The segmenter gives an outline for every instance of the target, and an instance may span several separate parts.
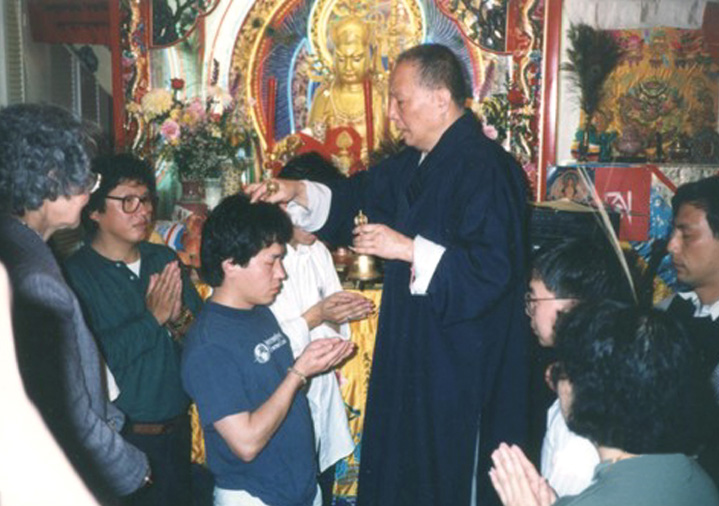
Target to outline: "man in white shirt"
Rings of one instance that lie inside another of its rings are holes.
[[[281,290],[270,308],[290,342],[293,355],[297,358],[310,342],[320,338],[341,337],[346,340],[350,338],[349,321],[365,318],[374,309],[371,301],[357,293],[343,291],[329,250],[315,235],[294,226],[292,240],[287,244],[283,265],[287,274]],[[349,428],[344,404],[337,379],[333,370],[312,378],[307,394],[314,428],[323,501],[327,505],[332,504],[332,491],[334,480],[334,464],[351,453],[355,446]],[[308,179],[321,182],[344,177],[334,166],[315,153],[307,153],[294,158],[281,171],[280,178],[296,180]]]

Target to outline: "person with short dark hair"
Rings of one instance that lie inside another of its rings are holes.
[[[144,201],[140,207],[147,208],[154,207],[157,203],[157,192],[154,171],[149,163],[131,154],[103,155],[93,160],[93,171],[102,178],[102,183],[91,195],[87,204],[83,209],[82,216],[83,226],[87,235],[94,238],[98,231],[99,225],[91,216],[94,212],[102,213],[106,211],[109,200],[115,200],[110,193],[122,183],[133,182],[146,188],[148,200]],[[126,205],[124,201],[120,201],[122,205]],[[133,201],[133,206],[137,203]]]
[[[572,239],[555,244],[540,252],[533,262],[532,274],[526,300],[526,311],[540,346],[552,348],[555,344],[555,326],[557,319],[582,303],[612,300],[633,303],[632,289],[618,257],[607,241],[579,239]],[[560,409],[559,400],[555,398],[554,402],[546,412],[546,425],[541,450],[541,474],[559,496],[578,494],[590,484],[599,458],[596,449],[590,441],[570,431]]]
[[[400,54],[394,66],[398,67],[403,63],[415,65],[419,72],[417,74],[418,84],[427,89],[432,90],[445,89],[449,91],[450,96],[456,107],[464,109],[467,99],[472,97],[466,70],[457,57],[449,48],[440,44],[422,44],[408,49]]]
[[[541,478],[518,447],[502,444],[493,456],[495,466],[489,475],[505,506],[547,505],[564,506],[599,506],[630,503],[635,506],[674,505],[706,506],[719,504],[719,493],[709,477],[696,461],[684,454],[691,448],[693,368],[693,356],[688,338],[679,324],[669,316],[656,310],[641,310],[611,301],[581,305],[561,318],[556,329],[558,365],[553,372],[562,411],[571,430],[593,442],[597,447],[601,462],[597,465],[593,483],[581,494],[557,499],[545,480]]]
[[[668,306],[667,311],[683,323],[699,355],[699,365],[696,372],[700,386],[708,389],[701,406],[701,417],[706,426],[701,429],[702,443],[698,453],[699,461],[719,486],[719,432],[715,429],[719,423],[719,175],[680,186],[672,200],[674,219],[674,228],[667,246],[679,281],[684,287],[669,301],[661,303]]]
[[[0,109],[0,260],[7,266],[13,289],[13,322],[19,366],[26,390],[68,458],[90,489],[101,502],[111,502],[119,496],[128,495],[144,485],[150,473],[146,457],[118,434],[125,420],[121,412],[106,400],[100,356],[94,338],[84,321],[78,300],[67,284],[46,242],[56,230],[78,227],[82,210],[97,179],[89,168],[93,150],[81,122],[67,111],[54,106],[23,104]],[[42,486],[41,475],[34,485]]]
[[[65,262],[67,275],[81,302],[88,322],[98,340],[108,366],[119,388],[113,395],[115,405],[129,418],[122,434],[148,455],[153,472],[154,484],[132,498],[131,503],[157,506],[190,504],[192,499],[191,478],[191,435],[188,411],[190,400],[182,388],[180,373],[180,349],[185,330],[203,303],[189,278],[181,269],[176,253],[166,246],[146,242],[152,227],[156,193],[154,173],[149,164],[130,154],[119,154],[96,158],[92,168],[101,178],[101,184],[83,212],[90,240]]]
[[[264,203],[252,204],[245,195],[234,195],[223,200],[210,214],[203,227],[201,253],[201,275],[213,288],[213,294],[190,329],[183,354],[182,373],[184,387],[197,404],[204,432],[208,463],[215,478],[215,506],[256,505],[320,505],[321,499],[317,484],[317,463],[311,417],[304,388],[311,378],[338,365],[353,351],[353,344],[336,337],[311,341],[295,361],[288,339],[267,306],[275,299],[285,275],[281,262],[286,243],[292,238],[292,224],[280,207]]]
[[[365,412],[357,501],[360,506],[410,504],[418,506],[488,504],[497,501],[488,478],[489,454],[501,440],[524,441],[527,428],[527,361],[528,323],[523,313],[527,279],[526,204],[525,174],[514,159],[496,143],[484,136],[481,124],[465,106],[469,88],[461,59],[441,44],[425,44],[401,53],[391,74],[389,114],[406,147],[378,165],[349,178],[325,185],[306,181],[277,180],[250,185],[248,191],[256,201],[286,202],[296,224],[334,245],[353,245],[356,252],[384,258],[383,292]],[[355,226],[354,221],[360,209],[370,222]]]
[[[315,151],[310,151],[291,158],[284,166],[281,170],[278,176],[284,179],[297,180],[309,180],[327,184],[344,179],[345,177],[334,164]]]

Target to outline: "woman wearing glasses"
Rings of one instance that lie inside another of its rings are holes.
[[[93,163],[93,170],[102,176],[102,182],[83,211],[83,221],[90,240],[66,261],[68,280],[80,299],[89,325],[98,341],[108,366],[119,387],[113,402],[127,415],[128,421],[123,430],[125,437],[148,455],[153,472],[153,485],[134,498],[131,504],[144,504],[156,506],[189,504],[192,498],[190,486],[190,422],[187,413],[190,401],[182,387],[180,377],[180,344],[186,328],[201,306],[201,300],[188,276],[182,272],[175,252],[168,247],[147,242],[152,224],[156,193],[154,172],[148,164],[132,155],[124,154],[98,158]]]
[[[36,405],[58,442],[85,482],[101,501],[133,492],[142,486],[150,472],[146,458],[139,450],[126,442],[117,431],[123,426],[123,415],[106,400],[98,351],[92,335],[86,326],[76,297],[67,285],[46,241],[58,230],[77,227],[82,210],[97,179],[90,171],[90,143],[81,123],[65,110],[53,106],[25,104],[8,107],[0,112],[0,259],[7,266],[13,289],[13,323],[19,365],[28,395]],[[42,478],[38,477],[32,486],[42,486]]]

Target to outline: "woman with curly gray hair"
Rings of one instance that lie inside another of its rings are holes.
[[[81,122],[66,111],[55,106],[23,104],[0,109],[0,262],[4,263],[10,275],[13,292],[13,323],[18,362],[25,388],[61,447],[87,485],[103,503],[113,502],[116,497],[130,494],[144,485],[149,478],[149,467],[144,454],[123,440],[118,431],[123,425],[123,414],[106,400],[97,346],[83,319],[79,303],[65,281],[59,267],[46,242],[55,231],[77,226],[95,180],[90,170],[91,142]]]
[[[90,171],[91,141],[80,122],[65,110],[53,106],[25,104],[6,108],[0,114],[0,210],[14,216],[46,240],[57,230],[64,228],[75,228],[79,223],[80,211],[87,201],[90,189],[95,181],[94,174]]]

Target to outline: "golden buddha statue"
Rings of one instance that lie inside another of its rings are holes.
[[[357,16],[349,15],[334,23],[330,29],[330,38],[333,48],[334,75],[329,81],[322,84],[315,94],[309,115],[309,127],[314,132],[344,126],[353,128],[361,138],[363,143],[361,158],[366,166],[368,157],[365,100],[365,81],[371,80],[372,98],[373,150],[377,148],[384,134],[385,118],[385,88],[379,79],[373,79],[369,25]]]

